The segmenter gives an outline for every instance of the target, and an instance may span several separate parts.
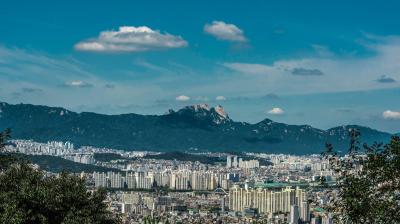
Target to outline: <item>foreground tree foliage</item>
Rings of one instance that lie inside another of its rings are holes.
[[[27,223],[50,224],[84,224],[88,223],[101,224],[109,224],[120,223],[119,219],[115,218],[108,209],[104,201],[106,197],[106,190],[100,190],[93,192],[88,192],[85,186],[85,181],[78,177],[65,173],[55,176],[46,177],[42,171],[36,169],[30,164],[18,159],[10,158],[12,156],[2,153],[0,161],[2,165],[0,171],[0,223],[21,224]],[[9,137],[1,138],[0,146],[4,146],[4,142]]]
[[[349,132],[351,139],[350,146],[348,152],[348,156],[340,158],[333,150],[333,147],[328,144],[327,149],[324,155],[329,161],[331,166],[338,176],[337,183],[337,197],[333,198],[328,210],[334,214],[336,223],[385,223],[389,224],[400,223],[400,136],[393,136],[390,143],[386,145],[378,144],[371,146],[364,145],[362,148],[358,140],[360,134],[356,129]]]

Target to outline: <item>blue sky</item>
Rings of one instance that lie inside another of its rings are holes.
[[[77,111],[91,111],[110,114],[125,113],[162,114],[170,108],[177,109],[186,105],[202,103],[213,105],[221,104],[232,119],[251,122],[257,122],[265,118],[293,124],[309,124],[322,129],[344,124],[359,124],[394,133],[400,131],[400,19],[398,12],[400,2],[388,1],[383,4],[376,1],[337,1],[333,2],[313,1],[200,1],[196,3],[185,1],[85,1],[3,1],[0,12],[0,100],[12,103],[30,103],[64,107]]]

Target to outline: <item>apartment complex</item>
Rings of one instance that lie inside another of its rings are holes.
[[[243,188],[238,185],[234,185],[229,191],[229,209],[232,211],[242,212],[246,209],[250,208],[255,209],[261,214],[287,213],[291,213],[291,207],[296,204],[295,208],[299,210],[295,212],[301,216],[299,217],[304,221],[309,221],[310,217],[309,216],[310,213],[308,204],[306,200],[306,193],[301,189],[299,187],[293,188],[289,186],[278,190],[274,189],[252,188]]]

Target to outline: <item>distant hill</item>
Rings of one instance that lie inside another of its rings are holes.
[[[119,169],[103,167],[94,165],[78,163],[62,158],[54,156],[46,155],[28,155],[16,153],[11,154],[6,154],[0,153],[0,157],[4,158],[8,155],[10,155],[15,158],[18,159],[31,162],[31,163],[36,164],[42,169],[50,172],[59,173],[63,171],[66,171],[74,173],[89,172],[89,173],[94,172],[104,172],[113,171],[115,172],[120,171]]]
[[[266,119],[255,124],[233,121],[221,106],[211,107],[204,104],[185,107],[177,111],[171,110],[163,115],[144,115],[134,114],[106,115],[86,112],[78,113],[67,110],[63,108],[21,104],[13,105],[5,103],[0,103],[0,130],[9,127],[13,130],[13,138],[30,139],[41,142],[53,140],[62,141],[70,141],[77,145],[87,145],[129,150],[182,151],[186,150],[233,151],[239,152],[245,151],[300,154],[319,153],[323,150],[326,142],[332,143],[339,150],[346,150],[349,140],[347,133],[350,128],[359,128],[362,134],[361,141],[370,144],[374,142],[386,142],[390,139],[391,134],[365,127],[355,125],[335,127],[327,130],[316,129],[308,125],[290,125]]]
[[[147,155],[142,158],[147,159],[155,159],[172,160],[176,159],[180,161],[188,161],[195,162],[197,161],[204,164],[212,164],[224,162],[226,161],[226,158],[216,157],[210,157],[203,155],[195,155],[177,151],[174,151],[170,152],[166,152],[161,154],[153,155]]]
[[[63,171],[66,171],[74,173],[87,172],[87,173],[98,172],[104,172],[113,171],[115,172],[120,171],[119,169],[109,168],[94,165],[78,163],[58,157],[45,155],[26,155],[26,159],[35,164],[39,165],[40,168],[44,170],[56,173],[59,173]]]

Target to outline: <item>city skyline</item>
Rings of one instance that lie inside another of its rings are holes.
[[[111,114],[128,113],[151,114],[163,114],[171,108],[178,109],[187,105],[205,103],[224,106],[232,119],[255,123],[267,117],[275,121],[293,124],[307,124],[324,129],[335,126],[349,124],[363,125],[392,133],[398,133],[400,124],[400,108],[396,103],[400,95],[398,58],[400,46],[399,16],[396,11],[398,3],[394,2],[378,5],[368,1],[362,4],[338,2],[334,5],[326,5],[316,1],[306,5],[294,2],[272,2],[265,4],[261,1],[255,1],[250,4],[239,1],[232,4],[226,1],[214,2],[168,4],[160,1],[146,2],[134,2],[122,1],[112,5],[97,2],[95,10],[86,11],[91,5],[73,2],[55,4],[50,2],[41,4],[8,2],[0,9],[0,25],[6,32],[0,36],[0,80],[3,84],[0,93],[0,100],[11,103],[28,103],[63,107],[76,111],[89,111]]]
[[[109,208],[131,223],[143,223],[143,219],[153,214],[158,217],[172,221],[184,220],[189,223],[203,219],[207,223],[213,220],[218,220],[223,223],[238,223],[242,221],[261,220],[277,223],[285,221],[295,224],[304,223],[317,223],[321,219],[328,223],[332,221],[317,203],[310,202],[311,198],[320,198],[322,205],[328,202],[319,191],[313,192],[306,189],[314,186],[318,189],[319,176],[324,176],[332,187],[333,173],[329,166],[329,162],[317,155],[298,156],[281,154],[249,153],[234,155],[227,153],[210,153],[190,154],[194,157],[199,155],[215,159],[204,163],[192,158],[185,160],[179,157],[173,159],[166,157],[153,158],[148,155],[163,155],[158,152],[132,152],[105,148],[87,147],[74,148],[72,142],[61,142],[53,141],[45,143],[40,143],[29,140],[12,140],[10,145],[5,147],[6,152],[20,153],[28,157],[43,157],[41,158],[58,157],[67,160],[72,160],[74,164],[86,164],[75,168],[74,173],[85,179],[87,189],[95,190],[103,188],[108,190],[106,201],[110,201]],[[48,161],[34,165],[42,168],[45,163],[47,176],[57,175],[54,169],[57,162]],[[267,164],[259,162],[266,160],[271,161]]]
[[[187,1],[179,0],[53,1],[3,0],[0,11],[0,223],[19,223],[67,224],[74,223],[135,224],[177,224],[188,223],[243,224],[247,223],[300,224],[400,223],[400,26],[399,1],[330,1],[251,0]]]

